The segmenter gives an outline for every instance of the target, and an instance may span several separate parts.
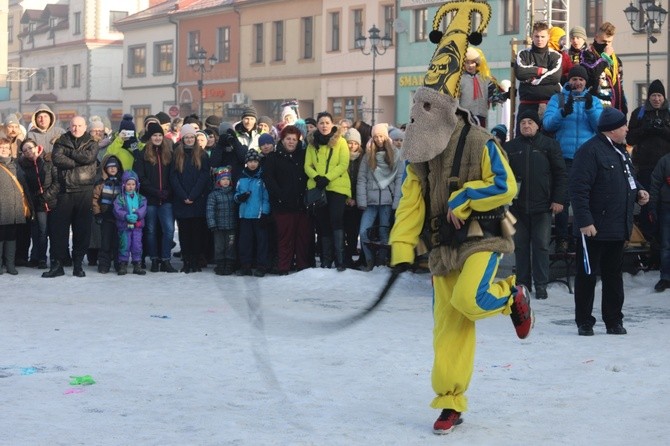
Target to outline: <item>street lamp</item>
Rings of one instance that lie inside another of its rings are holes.
[[[657,39],[653,34],[655,29],[661,30],[668,12],[660,6],[655,4],[655,0],[639,0],[640,9],[634,6],[631,1],[629,5],[624,11],[625,16],[634,32],[646,32],[647,37],[646,56],[646,86],[648,90],[650,82],[650,43],[656,43]],[[640,13],[644,14],[641,18],[645,19],[641,27],[636,27],[636,23],[640,22]]]
[[[387,49],[391,46],[392,40],[388,35],[384,35],[384,37],[379,37],[380,30],[374,25],[368,30],[369,36],[368,38],[362,35],[355,39],[355,47],[361,50],[364,55],[368,55],[372,54],[372,100],[371,125],[375,125],[375,109],[376,93],[375,89],[376,77],[376,57],[385,54]],[[369,37],[370,43],[370,49],[366,51],[366,42]]]
[[[203,91],[204,81],[204,74],[212,70],[214,66],[219,60],[212,54],[208,59],[206,50],[204,48],[200,48],[196,53],[191,55],[188,59],[188,65],[195,71],[200,73],[200,78],[197,83],[200,96],[200,119],[204,119],[204,95]]]

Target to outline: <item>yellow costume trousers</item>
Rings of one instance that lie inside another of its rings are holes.
[[[450,408],[462,413],[467,410],[467,399],[465,395],[470,382],[473,371],[476,340],[475,321],[499,314],[510,315],[513,299],[512,292],[515,282],[515,275],[494,283],[502,254],[494,252],[478,252],[468,258],[460,271],[455,270],[444,276],[433,276],[434,354],[434,361],[431,378],[433,389],[437,395],[431,403],[431,407],[441,409]]]

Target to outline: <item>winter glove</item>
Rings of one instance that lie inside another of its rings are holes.
[[[314,179],[316,183],[316,187],[320,189],[325,189],[328,184],[329,184],[330,180],[324,176],[316,176]]]
[[[138,221],[138,217],[137,214],[133,214],[131,213],[126,215],[126,221],[129,223],[134,224]]]
[[[249,191],[247,191],[240,194],[239,194],[237,198],[238,202],[242,203],[246,202],[251,194],[251,192]]]
[[[593,96],[589,93],[588,92],[584,95],[585,101],[585,109],[588,110],[592,109],[593,105]]]
[[[96,214],[94,217],[95,221],[96,224],[101,225],[102,225],[103,221],[103,217],[101,213],[100,214]]]
[[[572,95],[570,95],[562,110],[561,111],[561,115],[564,117],[568,116],[569,114],[573,113],[574,109],[574,99]]]

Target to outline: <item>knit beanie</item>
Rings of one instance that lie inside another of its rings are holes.
[[[354,141],[361,145],[362,141],[360,133],[357,129],[351,128],[350,127],[344,135],[344,137],[347,142]]]
[[[316,127],[317,123],[315,119],[311,117],[308,117],[304,119],[304,120],[306,124],[310,124]]]
[[[145,133],[148,137],[150,137],[155,134],[159,133],[164,136],[164,132],[162,126],[159,124],[154,122],[150,122],[147,127]]]
[[[606,107],[602,112],[599,119],[598,124],[598,132],[606,132],[610,131],[615,130],[627,124],[626,117],[622,112],[615,108],[611,107]]]
[[[581,26],[575,26],[570,30],[569,34],[570,38],[575,37],[579,37],[585,40],[587,40],[587,36],[585,28]]]
[[[244,107],[241,118],[250,117],[256,118],[257,120],[257,112],[254,106],[246,106],[248,107]]]
[[[186,116],[184,119],[183,124],[196,124],[199,126],[197,127],[202,127],[200,120],[198,116],[194,114],[193,114]]]
[[[520,114],[518,118],[518,122],[520,122],[524,119],[529,119],[533,120],[540,128],[542,123],[537,112],[537,111],[530,109],[532,110],[527,110]]]
[[[209,115],[205,120],[205,128],[214,129],[212,130],[218,131],[218,128],[221,122],[222,122],[222,118],[219,117],[215,115]]]
[[[101,121],[103,120],[92,120],[89,125],[89,130],[100,130],[100,129],[104,130],[104,123]]]
[[[162,111],[160,111],[155,115],[158,120],[160,124],[167,124],[171,122],[171,120],[168,114]]]
[[[118,158],[115,156],[109,156],[106,161],[104,165],[104,169],[106,170],[108,168],[113,167],[117,167],[117,169],[120,165]]]
[[[180,137],[184,139],[184,136],[191,135],[195,136],[196,132],[196,131],[195,127],[191,124],[186,124],[181,127],[180,133]]]
[[[254,149],[249,149],[246,154],[245,159],[245,163],[251,161],[260,161],[260,157],[259,152]]]
[[[264,124],[268,125],[269,128],[273,127],[273,121],[269,116],[263,115],[258,118],[258,123],[260,124]]]
[[[574,77],[578,77],[583,79],[588,82],[589,77],[586,68],[581,65],[574,65],[570,70],[568,74],[568,79],[570,79]]]
[[[371,132],[371,136],[373,137],[377,135],[380,135],[386,137],[384,138],[389,138],[389,131],[388,129],[389,127],[387,123],[380,123],[373,126]]]
[[[215,169],[214,172],[216,185],[218,185],[221,179],[226,178],[230,180],[232,179],[232,175],[231,166],[225,166]]]
[[[135,124],[133,122],[133,116],[129,114],[124,114],[120,123],[119,127],[119,131],[128,130],[132,130],[134,133],[136,130]]]
[[[405,136],[405,132],[397,128],[394,128],[390,130],[389,135],[390,139],[393,140],[399,139],[404,140]]]
[[[10,113],[6,118],[4,122],[5,125],[16,124],[16,125],[20,125],[19,120],[17,119],[15,115]]]
[[[266,144],[270,144],[274,145],[274,138],[268,133],[265,133],[261,134],[258,141],[259,147],[264,145]]]
[[[474,61],[478,63],[481,55],[478,50],[472,47],[468,47],[466,51],[465,58],[466,61]]]
[[[286,116],[291,115],[294,117],[294,120],[297,119],[297,115],[295,111],[292,107],[288,106],[287,106],[283,108],[281,117],[283,121],[284,120]]]
[[[503,142],[506,141],[508,129],[507,128],[504,124],[498,124],[492,128],[491,133],[493,135]]]
[[[650,83],[647,96],[648,97],[655,93],[660,93],[665,99],[665,89],[662,83],[658,78]]]

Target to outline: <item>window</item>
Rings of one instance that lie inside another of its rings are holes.
[[[302,17],[302,30],[303,36],[302,43],[303,47],[302,50],[302,59],[313,59],[313,17]]]
[[[595,36],[598,28],[603,22],[603,0],[587,0],[586,3],[585,18],[587,35],[591,36]]]
[[[284,32],[283,21],[276,21],[273,23],[275,43],[274,52],[274,61],[284,61]]]
[[[217,31],[217,56],[218,62],[230,62],[230,52],[231,42],[230,31],[230,27],[219,27]]]
[[[78,89],[81,85],[81,65],[79,64],[75,64],[72,71],[73,73],[72,86]]]
[[[27,78],[26,85],[26,91],[32,91],[33,89],[33,76],[31,76]]]
[[[159,42],[154,45],[154,74],[171,74],[173,71],[173,42]]]
[[[140,46],[129,47],[128,60],[128,75],[131,77],[144,76],[146,73],[146,49],[144,45]]]
[[[427,29],[428,25],[427,16],[427,8],[423,8],[419,9],[414,9],[414,42],[422,42],[427,40]]]
[[[57,19],[54,17],[50,17],[49,20],[49,27],[52,28],[56,27],[57,23]]]
[[[52,90],[54,89],[55,79],[55,68],[53,67],[48,67],[47,70],[47,88],[48,90]]]
[[[254,24],[254,63],[263,63],[263,50],[264,52],[263,45],[263,24]]]
[[[355,42],[357,38],[363,36],[363,9],[354,9],[352,12],[352,18],[353,28],[352,26],[353,34],[353,41]]]
[[[188,57],[191,58],[197,58],[197,53],[200,48],[199,46],[200,36],[200,31],[192,31],[188,33],[188,50],[189,48]]]
[[[38,70],[35,76],[36,78],[36,88],[35,86],[36,91],[40,91],[43,90],[45,78],[46,78],[46,73],[44,69],[39,69],[41,70]]]
[[[75,12],[74,14],[73,35],[77,35],[81,34],[81,12]]]
[[[339,97],[335,98],[329,98],[329,107],[332,112],[333,118],[335,122],[345,118],[354,121],[364,119],[363,108],[363,102],[361,97]]]
[[[8,34],[8,43],[12,43],[13,42],[14,30],[14,19],[12,15],[9,15],[8,18],[7,30]]]
[[[330,37],[331,35],[331,40],[330,51],[340,51],[340,12],[331,12],[330,15],[330,22],[331,30]]]
[[[568,18],[567,17],[567,7],[565,6],[568,2],[565,0],[552,0],[552,21],[557,22],[566,22]],[[569,44],[569,37],[568,39],[568,46]]]
[[[128,16],[128,12],[124,11],[110,11],[110,15],[109,30],[111,32],[119,32],[115,26],[115,22],[124,18]]]
[[[146,105],[140,105],[138,106],[132,106],[131,108],[134,119],[134,122],[144,122],[144,119],[151,114],[151,110],[150,106]]]
[[[63,89],[67,88],[68,84],[68,65],[64,65],[60,67],[60,88]]]
[[[518,0],[503,0],[502,4],[503,18],[503,34],[519,34],[519,4]]]
[[[384,19],[384,23],[382,31],[383,35],[393,38],[394,33],[393,32],[393,23],[395,18],[394,9],[394,5],[385,5],[383,7]]]
[[[637,101],[638,107],[642,106],[645,102],[647,98],[647,87],[646,82],[638,83],[636,82],[635,84],[637,96]]]

